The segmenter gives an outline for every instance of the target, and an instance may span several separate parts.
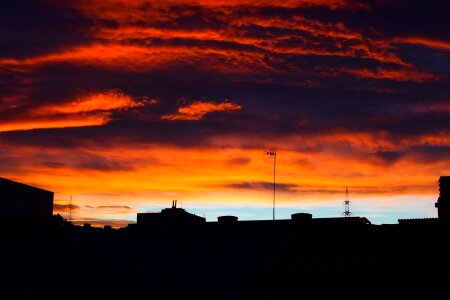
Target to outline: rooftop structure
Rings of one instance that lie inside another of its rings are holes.
[[[438,200],[435,206],[438,210],[438,217],[440,221],[446,222],[450,222],[450,176],[441,176],[439,180],[439,190],[440,192]]]
[[[0,177],[0,218],[13,217],[15,218],[20,217],[27,217],[50,218],[53,213],[53,206],[54,192],[49,191],[3,178]]]
[[[189,213],[183,209],[176,207],[178,201],[174,200],[172,203],[172,207],[163,209],[160,213],[137,213],[137,226],[162,226],[170,225],[168,226],[177,225],[185,225],[200,224],[206,222],[205,218]]]

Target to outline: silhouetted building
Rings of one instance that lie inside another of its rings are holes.
[[[437,218],[416,218],[414,219],[398,219],[399,224],[402,225],[408,225],[423,226],[436,225],[441,221]]]
[[[437,203],[435,203],[435,206],[438,210],[438,218],[426,218],[404,219],[399,219],[398,221],[400,225],[419,226],[435,226],[441,223],[450,223],[450,176],[441,176],[439,180],[439,186],[440,194]]]
[[[189,213],[182,209],[176,207],[176,201],[174,201],[172,207],[164,209],[159,213],[137,213],[137,226],[141,228],[158,229],[167,225],[175,225],[182,229],[184,225],[204,224],[202,227],[212,230],[218,225],[227,225],[236,224],[232,228],[247,229],[264,232],[265,229],[270,228],[281,231],[285,230],[291,226],[302,226],[304,225],[316,227],[333,227],[350,226],[371,225],[371,223],[366,217],[349,217],[315,218],[310,214],[306,213],[300,213],[292,214],[291,219],[265,220],[247,220],[239,221],[237,216],[226,215],[217,217],[217,222],[206,222],[205,218],[200,217]]]
[[[26,218],[27,219],[50,219],[53,213],[53,205],[54,193],[50,191],[45,190],[3,178],[0,178],[0,219],[13,219],[18,220]]]
[[[435,205],[436,208],[438,208],[438,217],[440,221],[445,222],[449,222],[450,220],[450,176],[441,176],[439,180],[439,188],[440,194],[437,202]]]
[[[437,218],[399,220],[399,224],[372,225],[365,217],[314,218],[309,213],[295,213],[289,219],[267,220],[240,220],[235,216],[220,216],[217,222],[205,222],[204,218],[189,213],[172,203],[172,207],[157,213],[138,214],[138,224],[130,224],[126,230],[99,229],[89,225],[60,228],[28,234],[30,227],[25,231],[14,234],[3,230],[1,249],[7,251],[2,268],[3,275],[2,287],[11,288],[12,296],[22,292],[24,297],[3,297],[28,299],[43,298],[53,294],[59,296],[66,292],[68,282],[77,288],[70,291],[73,298],[83,298],[86,294],[100,298],[125,298],[186,299],[301,299],[413,299],[417,294],[427,299],[450,299],[449,228]],[[448,179],[441,177],[441,196],[438,201],[441,219],[448,202]],[[70,272],[61,272],[61,262],[70,262]],[[32,252],[29,246],[39,245]]]
[[[312,219],[313,223],[313,224],[320,225],[332,226],[341,225],[371,225],[371,223],[367,218],[363,217],[359,217],[355,216],[356,217],[342,217],[322,218],[318,218]]]
[[[153,226],[157,227],[163,225],[163,226],[168,225],[170,226],[175,225],[189,225],[200,224],[206,222],[205,218],[186,212],[184,209],[176,207],[176,200],[172,202],[172,207],[164,209],[159,213],[137,213],[137,226]]]

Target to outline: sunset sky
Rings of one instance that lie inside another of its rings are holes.
[[[11,1],[0,1],[0,176],[55,191],[55,212],[67,217],[67,205],[72,194],[76,222],[122,226],[136,221],[136,213],[158,211],[176,199],[187,210],[213,221],[220,215],[237,215],[241,220],[270,219],[272,215],[273,160],[263,153],[269,147],[277,148],[277,218],[289,218],[293,212],[310,212],[316,217],[342,216],[345,187],[349,188],[353,214],[367,217],[374,223],[395,223],[398,218],[435,217],[439,175],[450,175],[450,1],[254,0],[112,0],[108,1],[74,0],[49,0]]]

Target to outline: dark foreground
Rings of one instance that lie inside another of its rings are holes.
[[[5,227],[1,228],[1,299],[171,299],[406,299],[419,296],[425,299],[450,299],[450,263],[449,230],[440,224],[420,225],[352,225],[312,226],[307,224],[259,222],[240,222],[236,224],[209,223],[203,226],[180,226],[155,229],[111,230],[75,227],[63,222],[53,222],[53,225],[26,227]]]

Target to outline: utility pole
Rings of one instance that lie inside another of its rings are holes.
[[[275,205],[276,187],[276,160],[277,152],[275,148],[272,148],[268,150],[267,149],[266,153],[269,157],[273,157],[274,164],[273,167],[273,220],[275,220]]]

